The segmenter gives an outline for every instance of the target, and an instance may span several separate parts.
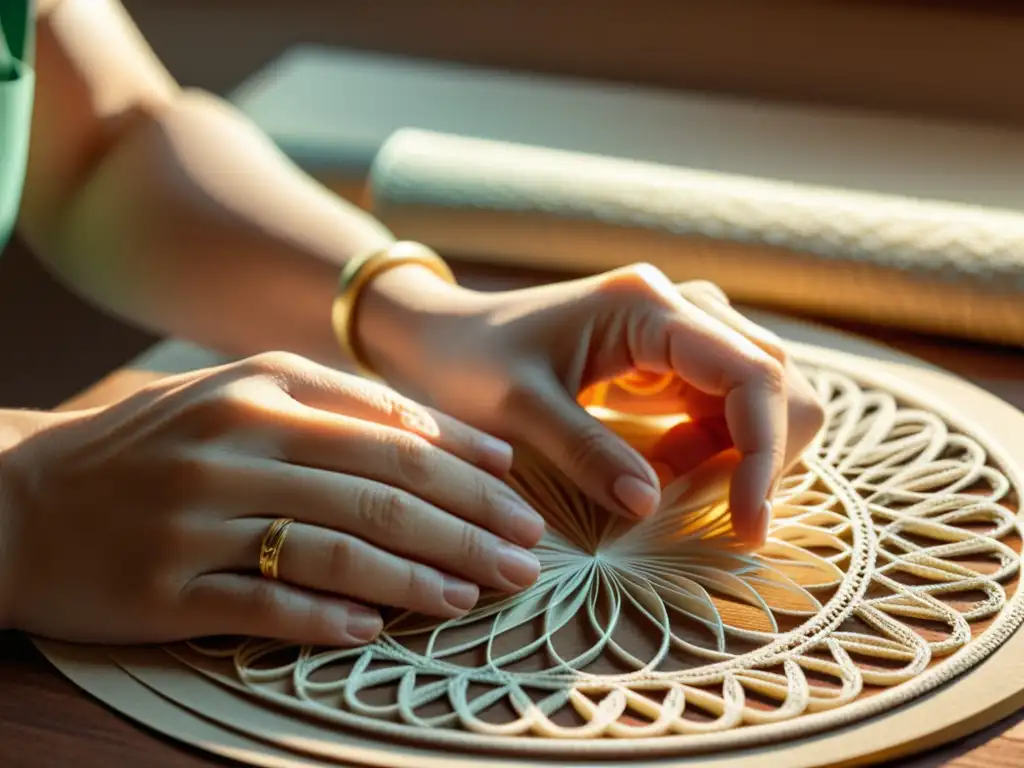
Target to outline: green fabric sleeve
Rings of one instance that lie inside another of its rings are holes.
[[[0,0],[0,251],[6,243],[14,226],[19,208],[27,162],[35,79],[35,74],[31,65],[34,41],[31,0]]]

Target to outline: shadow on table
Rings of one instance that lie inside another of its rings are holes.
[[[152,344],[155,338],[101,313],[76,297],[52,278],[22,243],[14,241],[5,249],[0,262],[0,407],[50,408],[118,367]]]

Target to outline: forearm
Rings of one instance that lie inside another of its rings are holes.
[[[39,0],[36,94],[29,165],[19,229],[43,260],[77,292],[135,323],[162,333],[186,337],[229,353],[247,354],[271,348],[289,349],[331,364],[342,360],[331,331],[330,307],[340,266],[354,254],[388,243],[392,236],[366,213],[338,199],[299,171],[246,119],[218,98],[184,92],[155,57],[117,0]],[[403,268],[385,282],[403,281],[399,297],[432,292],[437,282],[426,270]],[[392,329],[400,324],[387,313],[396,294],[385,292],[385,323],[362,323],[363,331],[382,324]]]
[[[61,213],[52,241],[42,249],[51,266],[80,293],[134,322],[164,334],[179,335],[230,353],[249,354],[272,348],[293,350],[332,364],[341,358],[328,321],[339,270],[347,258],[391,242],[391,235],[372,217],[328,192],[298,170],[253,126],[229,106],[209,95],[182,93],[169,104],[138,121],[104,156]]]

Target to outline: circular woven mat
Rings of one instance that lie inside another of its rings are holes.
[[[39,648],[74,682],[118,710],[176,738],[257,765],[495,766],[548,765],[559,759],[587,765],[675,765],[756,766],[815,766],[876,761],[952,739],[990,723],[1018,702],[1024,642],[1015,632],[1024,617],[1024,597],[1018,589],[1022,543],[1020,513],[1024,415],[963,381],[899,356],[843,352],[797,343],[793,353],[827,404],[827,425],[780,488],[767,546],[751,554],[733,545],[723,504],[729,468],[713,461],[665,489],[669,510],[639,525],[627,525],[592,507],[554,474],[525,467],[514,478],[520,490],[548,517],[549,532],[537,549],[543,573],[535,586],[515,598],[489,596],[466,618],[438,624],[410,615],[393,614],[380,641],[364,649],[304,648],[252,638],[217,639],[157,648],[88,648],[38,641]]]

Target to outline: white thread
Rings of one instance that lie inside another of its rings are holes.
[[[835,370],[806,368],[827,405],[827,425],[779,492],[768,545],[754,556],[741,552],[732,536],[722,499],[728,474],[722,465],[711,463],[665,489],[663,509],[649,521],[633,526],[593,508],[585,498],[553,473],[527,461],[516,477],[520,490],[548,516],[550,531],[536,551],[544,566],[538,583],[521,595],[485,602],[465,618],[432,626],[405,614],[389,622],[384,638],[369,648],[352,650],[300,649],[248,638],[224,650],[196,642],[192,650],[233,660],[238,687],[275,698],[308,715],[394,733],[396,729],[456,743],[470,732],[497,740],[521,735],[560,740],[587,740],[602,737],[639,739],[730,732],[773,723],[792,723],[857,703],[860,712],[865,686],[908,687],[904,699],[937,684],[925,676],[939,657],[951,657],[946,679],[983,658],[1021,620],[1019,607],[993,631],[974,629],[973,623],[1008,615],[1004,584],[1017,576],[1021,554],[1004,540],[1021,533],[1013,508],[1019,491],[978,440],[949,427],[946,420]],[[628,621],[646,621],[652,641],[645,654],[615,633]],[[499,640],[541,618],[544,631],[505,649]],[[558,632],[572,625],[590,627],[590,644],[562,645]],[[371,702],[365,694],[383,684],[397,689],[395,702]],[[317,673],[342,661],[352,666],[342,679],[314,680]],[[482,716],[485,710],[504,701],[511,713],[502,722]],[[923,634],[912,622],[925,620],[946,628],[938,637]],[[673,652],[697,662],[681,670],[666,663]],[[590,669],[610,659],[627,670],[614,673]],[[261,664],[285,650],[292,660],[262,669]],[[992,567],[983,573],[970,566],[985,557]],[[971,591],[983,597],[970,601],[949,599]],[[737,605],[747,611],[744,623],[732,620]],[[566,710],[577,713],[577,725],[564,724]],[[697,627],[711,640],[702,643],[689,632]],[[484,654],[475,664],[466,661],[473,649]]]

